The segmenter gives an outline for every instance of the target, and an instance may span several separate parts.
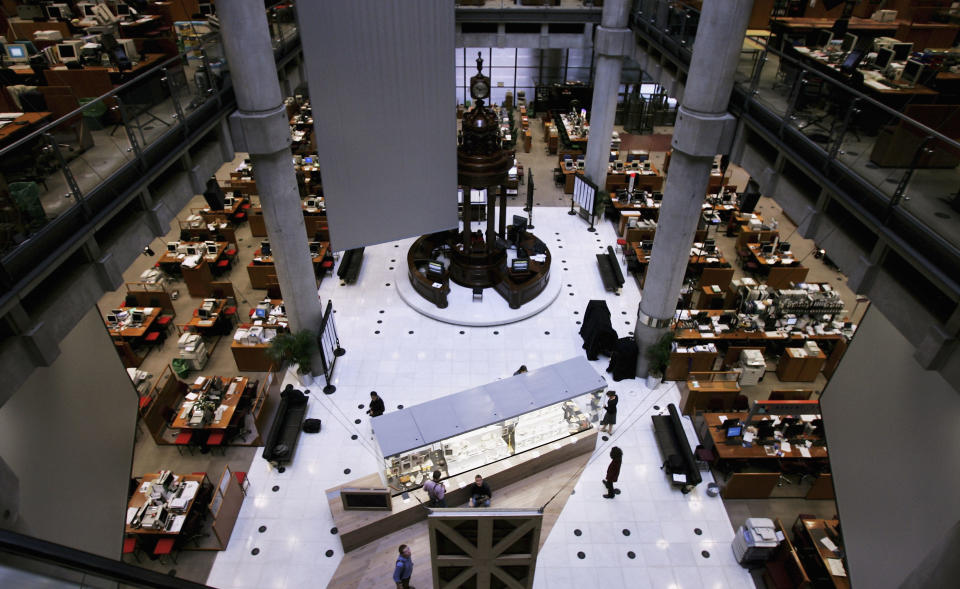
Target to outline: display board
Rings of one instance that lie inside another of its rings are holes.
[[[574,202],[590,215],[593,214],[597,190],[597,186],[583,176],[578,174],[574,179],[574,189],[573,196]]]

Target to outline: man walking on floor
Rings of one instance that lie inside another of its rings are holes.
[[[397,589],[416,589],[409,584],[412,574],[413,566],[410,547],[402,543],[399,547],[399,555],[397,559],[393,577]]]

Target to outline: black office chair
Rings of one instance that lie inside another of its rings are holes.
[[[5,67],[0,69],[0,85],[5,86],[16,85],[21,84],[21,78],[16,74],[14,70]]]

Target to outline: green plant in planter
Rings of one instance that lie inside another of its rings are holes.
[[[661,378],[664,376],[670,357],[674,336],[674,332],[668,332],[663,334],[655,344],[648,346],[645,352],[649,362],[648,375]]]
[[[268,355],[276,364],[296,364],[298,373],[302,375],[312,374],[311,359],[317,347],[315,336],[311,331],[303,330],[296,333],[285,332],[277,334],[267,351]]]
[[[602,217],[608,205],[611,201],[610,193],[605,190],[597,190],[594,206],[594,215],[598,217]]]

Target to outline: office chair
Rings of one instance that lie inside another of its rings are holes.
[[[4,67],[0,69],[0,85],[5,86],[13,85],[17,85],[21,83],[21,78],[16,74],[14,70]]]

